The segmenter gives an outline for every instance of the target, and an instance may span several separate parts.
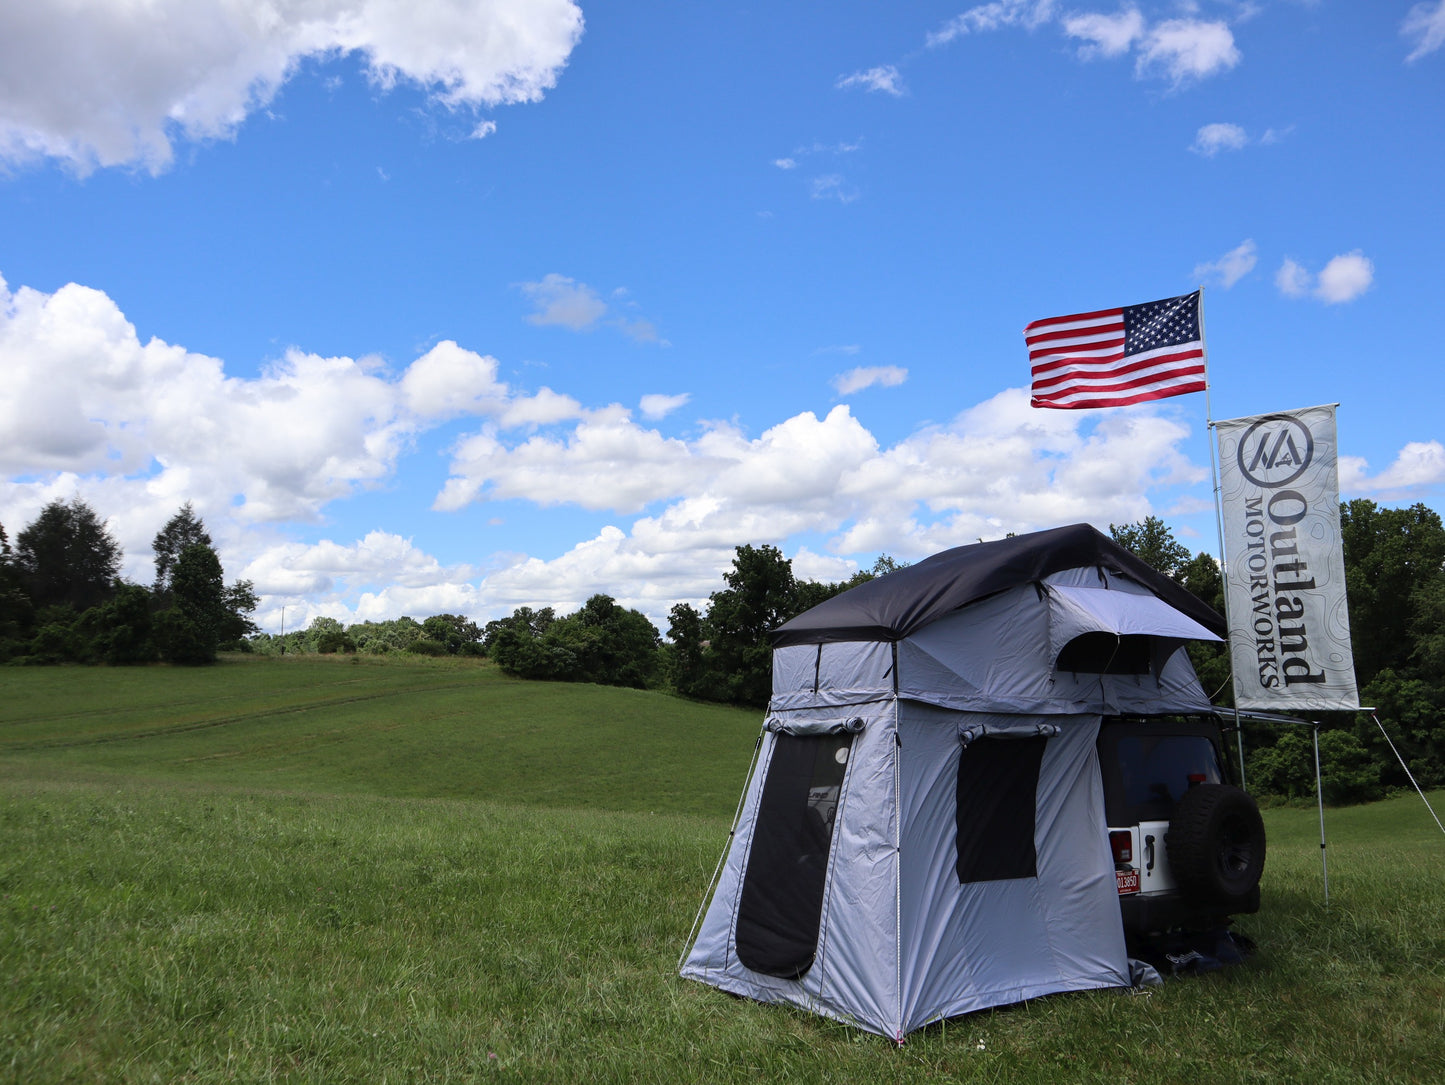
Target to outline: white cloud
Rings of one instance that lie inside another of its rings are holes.
[[[532,300],[537,307],[527,318],[529,322],[540,326],[559,325],[577,331],[590,329],[607,311],[607,305],[592,287],[557,273],[548,273],[541,281],[520,283],[521,288]]]
[[[558,393],[544,386],[531,396],[513,398],[501,413],[499,423],[501,429],[533,428],[581,418],[586,414],[580,403],[573,397]]]
[[[1215,261],[1202,263],[1194,267],[1193,276],[1198,279],[1214,281],[1227,290],[1243,277],[1253,270],[1257,262],[1257,254],[1255,242],[1247,238],[1244,242]]]
[[[1400,497],[1421,491],[1428,487],[1445,482],[1445,445],[1438,441],[1408,442],[1398,454],[1394,462],[1377,476],[1369,477],[1367,461],[1360,457],[1340,456],[1340,489],[1348,493]]]
[[[494,414],[505,405],[509,392],[507,385],[497,380],[497,359],[468,351],[449,340],[440,343],[410,365],[402,378],[401,391],[410,410],[418,415],[439,418],[462,414]]]
[[[1176,86],[1230,69],[1237,65],[1241,58],[1228,25],[1223,22],[1203,22],[1191,19],[1172,19],[1158,24],[1148,30],[1141,40],[1136,67],[1138,74],[1166,74]]]
[[[1117,58],[1136,52],[1136,75],[1166,77],[1178,87],[1232,68],[1242,59],[1228,24],[1222,21],[1205,21],[1191,17],[1174,18],[1150,25],[1137,6],[1130,4],[1113,13],[1061,11],[1055,0],[995,0],[966,10],[927,35],[925,44],[934,49],[965,35],[1018,27],[1032,30],[1052,22],[1068,37],[1082,42],[1077,55],[1084,60]],[[1180,4],[1187,13],[1197,11],[1196,3]],[[1245,18],[1249,11],[1243,8],[1239,18]]]
[[[1312,276],[1304,267],[1290,257],[1285,257],[1275,276],[1275,284],[1282,293],[1290,297],[1301,297],[1309,292]]]
[[[1054,0],[994,0],[969,9],[950,19],[926,37],[926,46],[933,48],[948,44],[957,38],[968,34],[996,30],[1004,27],[1021,26],[1032,29],[1054,18],[1057,5]]]
[[[773,164],[778,168],[784,170],[791,170],[797,167],[796,159],[789,157],[775,159]]]
[[[660,419],[687,404],[690,399],[690,394],[685,393],[677,395],[648,394],[641,397],[639,408],[643,416],[650,420]]]
[[[1419,3],[1412,7],[1401,27],[1401,34],[1413,40],[1414,47],[1406,59],[1411,62],[1440,49],[1445,43],[1445,0],[1436,0],[1435,4]]]
[[[525,282],[516,284],[531,300],[535,308],[526,318],[529,323],[539,326],[562,326],[578,332],[591,330],[615,311],[592,286],[556,273],[549,273],[538,282]],[[636,342],[657,344],[665,347],[671,345],[660,336],[654,323],[647,319],[613,316],[605,322]],[[612,298],[626,306],[631,305],[626,287],[618,287],[612,291]]]
[[[497,125],[495,121],[487,120],[477,124],[473,129],[470,135],[471,139],[483,139],[495,133],[497,129]]]
[[[1372,284],[1374,275],[1374,265],[1359,249],[1349,253],[1333,257],[1319,273],[1315,294],[1317,298],[1329,304],[1349,302],[1366,292]]]
[[[839,396],[846,396],[873,386],[893,387],[900,385],[906,381],[909,372],[906,368],[895,366],[883,367],[856,367],[834,377],[831,382]]]
[[[1249,140],[1243,127],[1230,123],[1212,123],[1200,127],[1189,150],[1206,157],[1212,157],[1221,151],[1239,150],[1245,147]]]
[[[291,352],[255,379],[228,376],[222,362],[155,339],[145,344],[106,294],[72,285],[51,294],[0,287],[0,505],[9,521],[25,522],[49,499],[80,493],[110,520],[128,554],[126,575],[149,580],[149,539],[183,500],[192,499],[222,548],[228,574],[252,578],[264,596],[260,621],[275,630],[285,604],[288,626],[324,613],[349,621],[451,611],[485,619],[524,604],[572,609],[599,590],[663,623],[673,602],[705,600],[742,542],[786,545],[806,533],[813,551],[796,551],[811,576],[850,572],[855,554],[881,551],[911,559],[959,543],[1068,522],[1127,522],[1149,515],[1151,489],[1199,484],[1206,474],[1181,452],[1186,426],[1150,412],[1040,412],[1029,408],[1025,389],[1010,389],[956,417],[885,446],[842,404],[822,416],[800,411],[755,434],[729,423],[711,423],[687,438],[667,435],[618,404],[594,409],[550,388],[524,394],[500,380],[496,360],[447,340],[393,375],[372,362]],[[493,555],[485,568],[441,562],[410,539],[385,530],[305,544],[285,537],[295,520],[317,521],[329,504],[390,480],[421,433],[457,416],[473,421],[451,449],[450,476],[436,493],[435,509],[448,511],[499,500],[578,508],[619,517],[559,555]],[[658,418],[686,403],[684,395],[650,395],[639,404],[644,417]],[[889,367],[877,367],[880,384],[894,379]]]
[[[1090,43],[1080,48],[1079,52],[1082,59],[1111,58],[1127,53],[1146,31],[1144,18],[1137,8],[1127,8],[1113,15],[1090,13],[1069,15],[1063,19],[1063,29],[1068,36],[1082,39]]]
[[[904,91],[899,70],[893,65],[885,65],[854,73],[850,75],[839,77],[835,84],[836,89],[846,89],[859,87],[868,91],[885,93],[895,97],[902,96]]]
[[[537,101],[554,85],[583,31],[582,12],[570,0],[223,0],[72,0],[63,4],[0,4],[0,158],[13,163],[41,157],[61,160],[82,174],[98,167],[132,165],[158,174],[172,162],[175,139],[231,138],[250,114],[266,106],[304,60],[355,53],[365,58],[370,80],[384,91],[404,82],[424,88],[443,108],[466,110]]]
[[[1352,301],[1367,291],[1373,283],[1375,265],[1359,250],[1333,257],[1316,276],[1292,258],[1285,258],[1274,279],[1278,289],[1288,297],[1302,297],[1308,294],[1327,304],[1338,304]]]
[[[568,435],[536,436],[517,446],[479,433],[453,464],[456,503],[529,496],[535,501],[628,512],[662,506],[634,521],[630,531],[594,540],[610,561],[623,555],[728,555],[740,541],[782,543],[800,532],[821,533],[837,556],[874,549],[911,557],[974,539],[1063,522],[1135,520],[1152,511],[1144,494],[1153,486],[1199,483],[1206,475],[1177,449],[1189,431],[1175,421],[1143,414],[1101,416],[1088,436],[1081,434],[1086,412],[1040,412],[1029,409],[1027,392],[1014,388],[961,415],[951,423],[915,434],[891,448],[880,448],[875,438],[841,404],[821,419],[805,411],[752,438],[735,427],[718,424],[690,442],[668,439],[618,416],[599,423],[587,419]]]

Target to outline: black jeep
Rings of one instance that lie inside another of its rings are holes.
[[[1219,717],[1212,715],[1156,717],[1105,717],[1097,739],[1108,828],[1125,931],[1132,937],[1181,929],[1206,930],[1224,925],[1230,916],[1259,911],[1259,883],[1265,860],[1265,832],[1255,800],[1233,783]]]

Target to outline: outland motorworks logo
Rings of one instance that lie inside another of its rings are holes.
[[[1259,419],[1248,428],[1239,440],[1237,451],[1238,465],[1243,475],[1262,489],[1272,489],[1289,484],[1299,478],[1309,466],[1314,454],[1314,440],[1312,432],[1299,418],[1283,415],[1272,415]]]

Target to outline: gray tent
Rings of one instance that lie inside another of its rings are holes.
[[[1211,709],[1182,647],[1190,639],[1219,640],[1221,616],[1090,526],[1077,525],[947,551],[832,598],[780,627],[773,636],[773,692],[759,749],[715,890],[680,968],[683,975],[753,999],[789,1003],[895,1038],[941,1018],[1058,992],[1130,984],[1095,742],[1103,715],[1198,713]]]

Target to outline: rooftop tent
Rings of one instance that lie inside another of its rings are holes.
[[[836,596],[779,627],[773,634],[773,688],[755,769],[746,786],[729,849],[681,974],[753,999],[790,1003],[897,1039],[933,1020],[1060,991],[1129,985],[1129,976],[1095,743],[1103,715],[1209,712],[1211,708],[1182,647],[1190,639],[1221,639],[1222,617],[1090,526],[1078,525],[950,550]]]

